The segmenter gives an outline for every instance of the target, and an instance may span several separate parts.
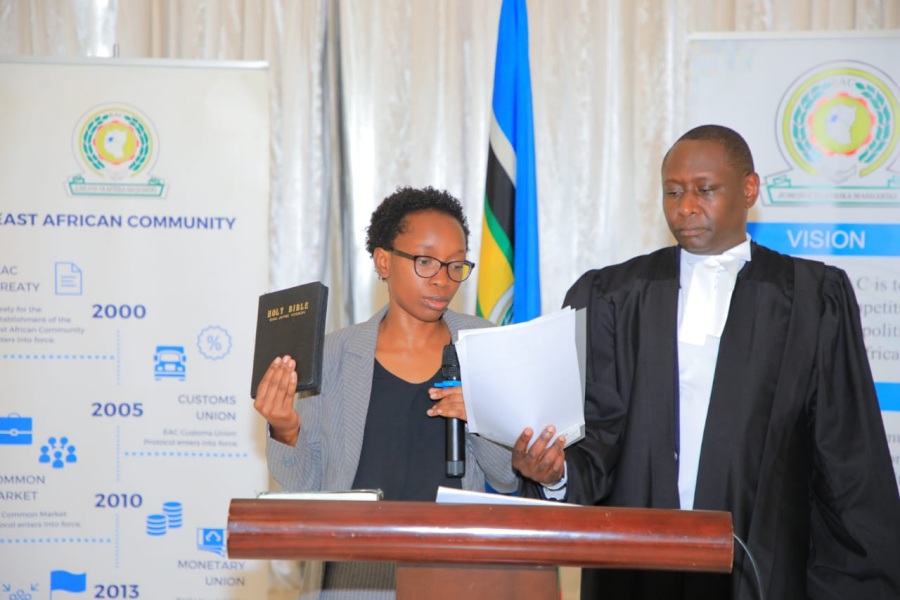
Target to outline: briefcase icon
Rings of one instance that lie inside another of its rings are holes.
[[[15,413],[11,413],[7,416],[0,416],[0,445],[28,445],[32,444],[32,417],[23,417]]]

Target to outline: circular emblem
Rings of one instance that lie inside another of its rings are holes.
[[[218,360],[223,358],[229,354],[232,347],[232,337],[226,329],[219,326],[215,325],[204,328],[197,336],[197,346],[200,353],[205,357],[211,360]]]
[[[785,154],[795,165],[813,176],[822,176],[836,184],[854,177],[862,178],[880,169],[897,149],[898,131],[896,120],[898,113],[898,103],[893,84],[889,78],[871,65],[845,61],[820,65],[798,79],[785,95],[780,110],[779,142]]]
[[[141,176],[143,172],[151,168],[156,160],[156,135],[149,120],[133,108],[116,105],[108,105],[93,109],[84,115],[79,122],[73,142],[76,158],[90,171],[99,177],[117,182]]]

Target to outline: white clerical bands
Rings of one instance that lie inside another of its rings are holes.
[[[741,261],[739,257],[728,254],[716,256],[707,256],[693,264],[693,271],[684,305],[684,311],[678,334],[678,340],[683,343],[704,346],[707,336],[721,337],[727,317],[731,298]]]

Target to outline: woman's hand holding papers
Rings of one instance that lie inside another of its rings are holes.
[[[296,362],[288,355],[275,358],[258,385],[254,407],[266,420],[269,424],[272,438],[290,446],[295,446],[299,436],[300,418],[293,404],[297,383]]]
[[[550,444],[555,432],[555,427],[551,425],[546,427],[538,438],[528,447],[534,434],[531,428],[526,428],[517,440],[513,448],[512,466],[523,476],[549,488],[553,487],[559,483],[565,471],[565,436],[560,436]]]

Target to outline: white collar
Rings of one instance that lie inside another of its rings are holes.
[[[692,265],[711,257],[719,258],[728,257],[736,258],[748,262],[751,260],[751,237],[747,233],[746,240],[718,255],[704,255],[694,254],[682,248],[682,258]]]

